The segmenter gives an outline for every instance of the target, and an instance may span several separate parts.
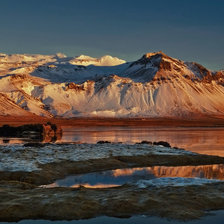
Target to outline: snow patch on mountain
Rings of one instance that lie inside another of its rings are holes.
[[[34,97],[41,100],[49,109],[52,114],[65,117],[84,116],[95,116],[122,117],[126,116],[165,117],[182,117],[194,114],[202,114],[206,115],[219,114],[224,114],[224,108],[223,102],[224,92],[224,87],[215,83],[208,84],[206,83],[199,83],[192,85],[191,80],[185,80],[183,77],[176,80],[172,80],[164,82],[137,83],[130,79],[111,75],[111,76],[101,78],[97,81],[88,81],[80,85],[73,83],[52,84],[41,87],[41,92],[38,88],[32,93]]]
[[[83,55],[81,55],[69,61],[71,64],[78,65],[89,66],[87,65],[104,66],[113,66],[123,64],[127,62],[123,60],[116,57],[113,57],[109,55],[106,55],[99,58],[94,58],[89,56]]]

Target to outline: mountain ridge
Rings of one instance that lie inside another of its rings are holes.
[[[21,116],[33,114],[40,116],[69,118],[74,117],[156,117],[184,118],[191,116],[220,116],[224,115],[224,71],[220,71],[214,72],[195,62],[186,62],[168,56],[161,52],[148,53],[144,54],[140,59],[133,62],[126,62],[119,64],[123,60],[110,56],[104,56],[99,59],[83,55],[74,58],[66,56],[62,54],[52,55],[0,55],[0,92],[2,99],[0,102],[0,115],[15,115],[13,108],[19,108]],[[95,62],[100,64],[105,58],[113,61],[117,65],[109,66],[101,66],[87,63]],[[11,105],[12,110],[4,109],[3,104],[4,101]],[[79,65],[80,60],[83,61],[89,65]]]

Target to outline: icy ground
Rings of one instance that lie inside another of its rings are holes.
[[[211,183],[224,182],[219,180],[214,179],[198,178],[193,178],[175,177],[165,177],[163,178],[158,178],[147,180],[140,180],[136,183],[135,184],[140,188],[145,188],[154,186],[159,187],[176,186],[181,187],[181,186],[200,185],[207,184]]]
[[[21,145],[0,146],[0,171],[24,171],[31,172],[35,170],[39,170],[38,164],[45,164],[53,162],[59,162],[64,160],[77,161],[85,161],[91,159],[95,159],[108,158],[112,156],[133,156],[150,154],[155,155],[195,155],[196,153],[191,152],[180,149],[169,148],[161,146],[153,146],[146,144],[126,145],[128,144],[113,143],[115,144],[74,144],[64,145],[50,144],[40,148],[30,147],[25,147]]]

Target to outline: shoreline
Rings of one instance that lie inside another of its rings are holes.
[[[150,155],[138,156],[121,156],[108,158],[83,161],[66,161],[56,162],[40,165],[41,170],[30,172],[0,172],[0,195],[1,199],[0,206],[0,221],[5,221],[9,222],[30,219],[59,220],[75,220],[86,219],[103,216],[120,217],[131,217],[137,215],[145,215],[163,217],[173,220],[179,220],[184,221],[198,219],[212,210],[224,209],[224,201],[223,196],[224,182],[213,182],[200,185],[166,186],[157,186],[147,185],[144,187],[139,187],[138,183],[134,184],[126,184],[116,187],[101,189],[93,189],[82,186],[75,188],[64,187],[46,188],[40,186],[72,174],[80,174],[118,168],[137,167],[153,165],[168,165],[211,164],[224,163],[224,158],[204,155]]]
[[[189,119],[185,119],[163,118],[116,118],[94,117],[90,117],[68,118],[48,118],[34,115],[34,116],[25,117],[15,116],[0,116],[0,126],[7,125],[18,126],[22,124],[33,124],[38,123],[43,124],[49,122],[61,126],[88,126],[92,127],[97,126],[114,126],[137,127],[224,127],[224,118],[204,117],[195,118]]]
[[[224,164],[224,157],[205,155],[201,154],[183,155],[153,155],[149,153],[144,155],[122,156],[114,156],[106,158],[84,160],[78,161],[64,160],[60,162],[56,162],[56,161],[44,164],[39,164],[40,170],[26,171],[0,171],[0,177],[1,181],[21,181],[25,183],[38,186],[41,185],[51,184],[55,180],[64,178],[70,175],[84,174],[88,173],[105,171],[115,169],[133,168],[137,167],[156,166],[187,166],[191,165],[196,166],[203,165]]]

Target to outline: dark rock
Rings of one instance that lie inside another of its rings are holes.
[[[152,145],[153,143],[150,141],[143,140],[140,144],[148,144]]]
[[[45,124],[31,124],[14,127],[15,126],[3,125],[0,129],[0,137],[7,138],[23,138],[30,139],[35,141],[44,142],[54,142],[62,137],[62,129],[54,124],[48,122]]]
[[[4,126],[0,127],[0,137],[10,137],[25,138],[38,139],[42,139],[43,127],[43,125],[41,124],[27,124],[29,125],[24,125],[16,127],[7,125],[2,125]]]
[[[98,141],[97,144],[111,144],[111,142],[109,141]]]
[[[181,150],[185,150],[185,149],[177,147],[173,147],[173,149]]]
[[[32,142],[34,143],[31,142],[30,143],[26,143],[22,146],[27,147],[39,147],[37,148],[42,147],[44,147],[46,145],[41,143],[36,143]]]
[[[171,148],[171,145],[167,142],[163,141],[159,141],[157,142],[153,142],[153,145],[161,145],[165,147]]]
[[[9,143],[11,141],[8,139],[3,139],[3,143]]]

